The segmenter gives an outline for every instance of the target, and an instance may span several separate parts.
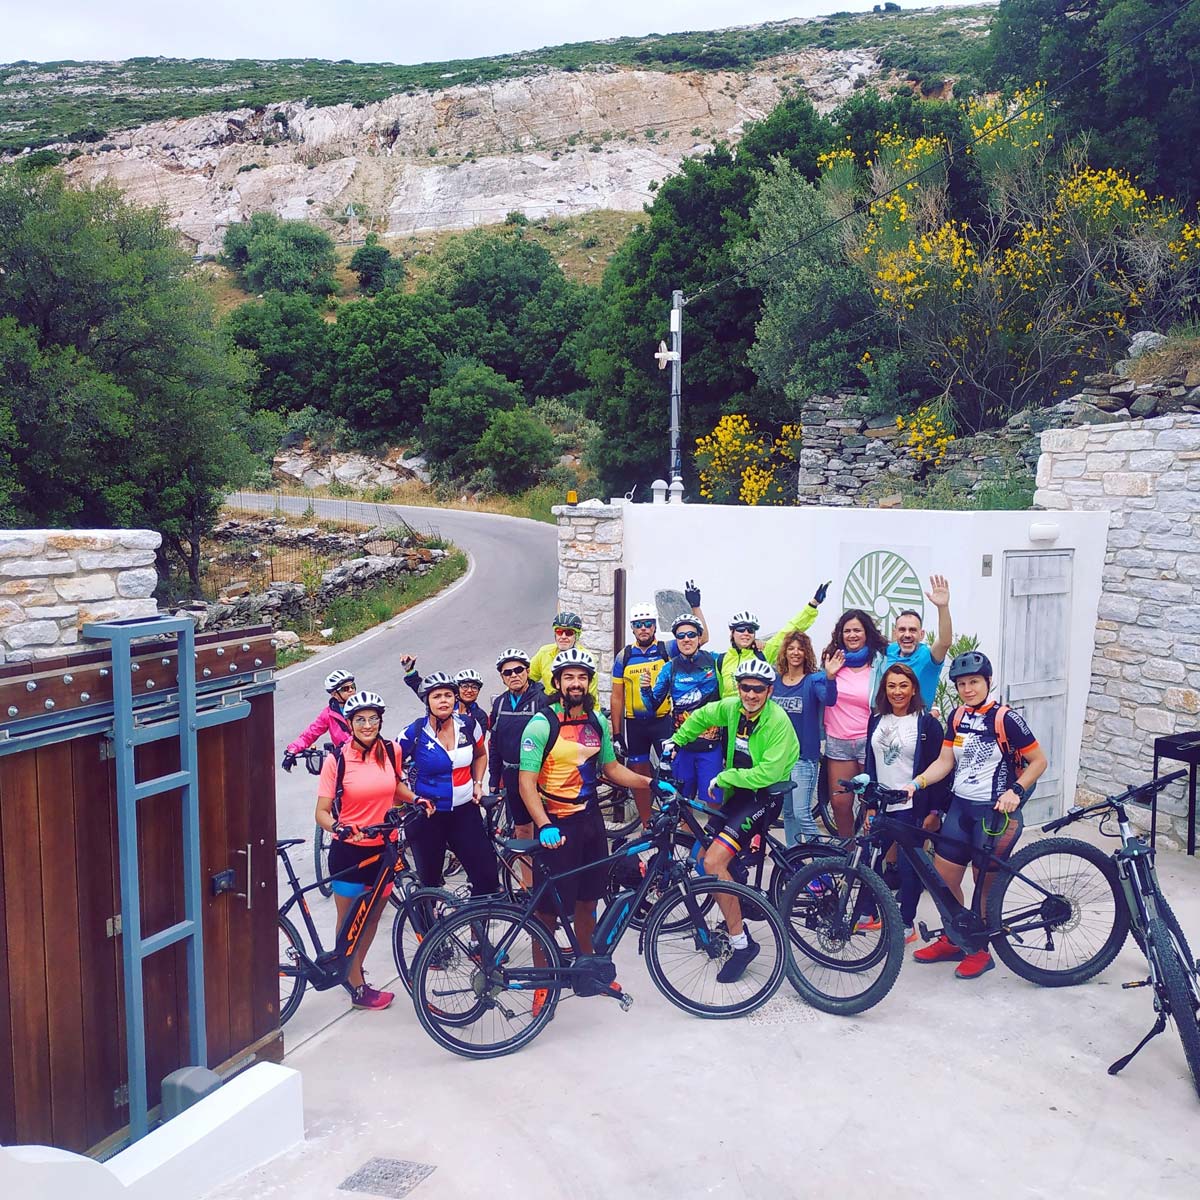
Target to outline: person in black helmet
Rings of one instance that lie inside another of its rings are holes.
[[[976,887],[982,889],[979,908],[984,911],[992,873],[979,874],[985,851],[1003,859],[1010,856],[1024,828],[1020,810],[1025,798],[1047,766],[1046,757],[1023,717],[991,696],[992,666],[987,656],[975,650],[955,657],[948,672],[961,702],[949,717],[940,757],[908,786],[909,795],[930,787],[953,774],[952,794],[944,818],[935,856],[935,868],[962,904],[962,882],[967,866],[972,864]],[[968,956],[944,935],[914,954],[914,960],[921,963],[957,961],[956,977],[973,980],[994,966],[987,948]]]

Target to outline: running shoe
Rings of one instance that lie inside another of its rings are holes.
[[[906,926],[904,929],[904,941],[906,945],[915,941],[919,935],[916,929],[911,926]]]
[[[878,916],[860,917],[855,926],[855,932],[870,932],[879,931],[882,927],[882,922]]]
[[[351,990],[352,1007],[367,1010],[382,1010],[388,1008],[394,999],[394,993],[387,991],[376,990],[365,982]]]
[[[922,964],[950,961],[961,961],[964,957],[963,951],[950,940],[946,935],[942,934],[933,943],[918,950],[913,955],[913,960]]]
[[[749,936],[749,931],[744,929],[747,939],[746,946],[734,949],[716,976],[716,982],[724,984],[733,983],[740,979],[749,965],[758,954],[761,947]]]
[[[989,952],[985,949],[963,957],[955,972],[956,978],[964,980],[975,979],[994,968],[994,962]]]

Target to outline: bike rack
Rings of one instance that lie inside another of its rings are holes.
[[[138,1140],[148,1132],[148,1103],[143,964],[149,956],[186,941],[189,1051],[192,1065],[208,1066],[204,984],[197,730],[244,718],[250,711],[246,700],[197,712],[194,622],[189,618],[154,616],[83,624],[81,632],[85,640],[111,642],[113,699],[112,738],[116,771],[122,955],[125,1004],[130,1140]],[[138,802],[175,790],[181,791],[184,919],[143,938],[138,857]],[[134,707],[132,650],[135,640],[175,635],[177,639],[178,716],[171,720],[140,721]],[[172,738],[179,742],[179,770],[138,782],[135,770],[136,747]]]

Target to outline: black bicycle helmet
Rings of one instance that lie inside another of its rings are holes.
[[[578,633],[582,632],[583,626],[582,618],[577,614],[573,612],[564,610],[557,613],[552,623],[555,628],[560,628],[571,629]]]
[[[986,655],[978,651],[968,651],[955,657],[949,666],[948,675],[949,679],[953,681],[959,678],[974,675],[984,676],[989,682],[993,676],[992,664]]]

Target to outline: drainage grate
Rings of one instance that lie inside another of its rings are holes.
[[[817,1020],[817,1011],[794,994],[782,990],[765,1005],[748,1015],[746,1019],[749,1025],[771,1026],[798,1023],[811,1023]]]
[[[382,1158],[371,1158],[339,1185],[339,1190],[357,1192],[397,1200],[406,1196],[435,1170],[435,1166],[411,1161]]]

